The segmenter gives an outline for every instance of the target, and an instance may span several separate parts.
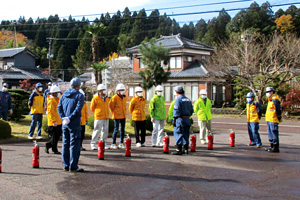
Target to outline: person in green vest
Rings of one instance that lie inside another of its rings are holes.
[[[177,95],[175,91],[174,93],[174,99],[171,103],[168,111],[168,119],[172,124],[173,122],[173,111],[175,102],[177,98]]]
[[[200,94],[201,96],[194,104],[194,111],[197,115],[199,128],[200,129],[199,133],[200,137],[200,142],[201,144],[205,144],[208,142],[207,135],[208,137],[208,132],[211,131],[211,112],[212,104],[209,98],[207,98],[207,91],[203,89],[204,90],[200,90]]]
[[[159,85],[155,88],[155,90],[156,94],[154,95],[150,101],[148,110],[151,118],[151,122],[153,123],[152,142],[152,147],[159,146],[163,146],[162,140],[163,138],[163,134],[166,117],[165,99],[162,95],[163,91],[163,87]]]

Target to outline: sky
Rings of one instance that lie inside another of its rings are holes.
[[[37,0],[16,1],[10,0],[1,1],[0,21],[5,20],[18,20],[20,16],[24,16],[27,20],[30,16],[34,19],[39,18],[47,18],[51,15],[59,14],[57,16],[68,18],[69,15],[75,16],[80,15],[79,20],[84,15],[99,14],[85,17],[92,20],[101,15],[101,13],[114,13],[119,10],[122,12],[126,6],[132,11],[138,11],[145,7],[146,10],[159,9],[160,14],[176,14],[210,11],[218,11],[223,8],[227,9],[246,8],[255,1],[238,2],[227,4],[214,5],[198,6],[202,4],[236,1],[239,0],[111,0],[113,1],[93,0],[80,1],[72,0],[53,0],[49,1]],[[173,18],[182,25],[191,21],[195,23],[202,18],[207,21],[218,15],[218,12],[213,13],[188,15],[170,17]],[[292,3],[296,2],[300,3],[300,0],[269,0],[271,5],[279,4]],[[290,6],[283,6],[283,7],[274,7],[272,11],[276,12],[279,8],[285,10]],[[230,11],[229,14],[233,17],[239,11]],[[267,0],[255,0],[260,5]],[[172,7],[178,7],[180,8],[166,9],[160,9],[163,8],[169,8]],[[148,16],[151,11],[147,12]],[[185,6],[192,6],[190,7],[183,7]],[[298,3],[297,7],[300,7]]]

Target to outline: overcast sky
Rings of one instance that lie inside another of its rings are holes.
[[[236,1],[238,0],[110,0],[112,1],[94,0],[79,1],[73,0],[53,0],[49,1],[37,0],[16,1],[10,0],[1,1],[0,20],[18,20],[20,16],[24,16],[26,20],[31,16],[34,20],[38,17],[43,18],[47,18],[51,15],[57,14],[61,17],[81,15],[99,14],[108,12],[113,13],[118,10],[123,11],[126,6],[132,11],[138,11],[143,8],[148,9],[155,9],[186,6],[220,2]],[[248,1],[246,2],[207,6],[196,6],[185,8],[178,8],[174,9],[160,10],[160,14],[174,14],[220,10],[223,8],[227,9],[238,8],[248,8],[253,1]],[[181,25],[185,22],[193,21],[195,22],[202,18],[208,20],[219,14],[217,13],[213,13],[209,14],[203,14],[179,16],[174,17]],[[299,2],[298,0],[268,0],[273,5],[286,3]],[[234,11],[232,12],[228,12],[232,17],[239,11]],[[92,20],[100,15],[85,17]],[[256,2],[261,5],[266,0],[257,0]],[[275,12],[280,8],[274,6],[273,11]],[[285,10],[288,6],[280,7]],[[297,7],[300,7],[298,3]]]

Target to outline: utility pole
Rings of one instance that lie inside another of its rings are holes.
[[[47,57],[48,60],[49,58],[49,76],[51,76],[51,58],[55,57],[53,56],[55,55],[51,54],[51,46],[53,38],[47,38],[47,39],[49,42],[49,47]]]
[[[17,49],[18,45],[17,39],[16,28],[16,22],[12,22],[14,23],[14,28],[15,42],[15,46]]]

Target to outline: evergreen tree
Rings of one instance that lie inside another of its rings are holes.
[[[198,42],[200,42],[204,36],[207,31],[207,24],[204,19],[200,19],[196,25],[195,28],[196,29],[195,32],[194,40]]]

